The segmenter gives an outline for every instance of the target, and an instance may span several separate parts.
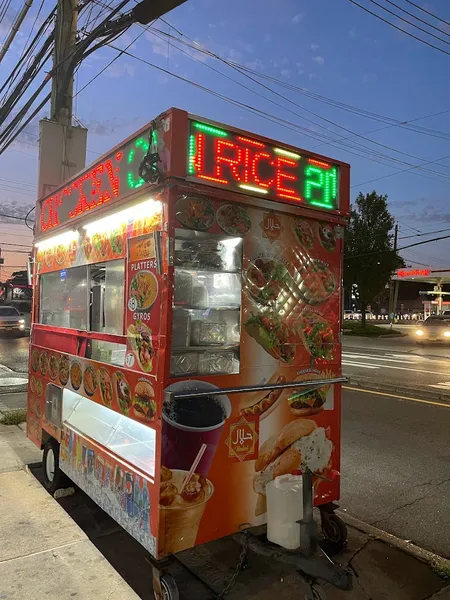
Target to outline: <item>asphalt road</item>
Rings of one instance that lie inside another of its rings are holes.
[[[449,442],[450,420],[450,403],[406,400],[387,394],[345,389],[343,397],[342,462],[342,491],[341,506],[353,516],[446,557],[450,557],[450,446]]]

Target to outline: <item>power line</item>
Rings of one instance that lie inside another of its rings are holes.
[[[387,8],[378,3],[376,0],[368,0],[373,4],[377,6],[386,12],[406,23],[414,27],[419,30],[443,43],[450,45],[450,42],[449,42],[419,26],[412,22],[404,18]],[[390,0],[385,1],[393,4]],[[404,9],[399,9],[402,10]]]
[[[413,6],[432,17],[444,23],[445,24],[450,26],[450,22],[447,21],[438,16],[410,0],[404,0],[404,1]]]
[[[10,215],[2,213],[0,213],[0,217],[9,218],[18,220],[25,221],[25,217],[16,216],[14,215]],[[2,224],[1,221],[0,224]]]
[[[424,20],[403,8],[399,6],[391,0],[385,0],[387,3],[395,7],[399,10],[412,17],[422,23],[432,28],[449,37],[450,37],[450,34],[432,24],[427,21]]]
[[[411,244],[398,248],[395,250],[391,248],[391,249],[376,251],[355,255],[347,256],[344,260],[352,259],[380,254],[383,254],[387,252],[399,252],[403,250],[421,245],[427,244],[432,242],[439,241],[450,238],[450,235],[440,237],[422,241]]]
[[[414,237],[418,237],[430,235],[434,234],[439,233],[450,231],[450,228],[444,228],[446,229],[442,229],[428,232],[421,232],[414,235],[403,236],[398,239],[408,239]]]
[[[386,19],[363,6],[358,3],[354,0],[348,0],[353,4],[366,12],[387,24],[399,31],[436,50],[442,53],[450,56],[450,52],[443,49],[418,37],[404,29],[398,26]]]

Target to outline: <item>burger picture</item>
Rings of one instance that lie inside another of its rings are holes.
[[[291,413],[296,416],[306,416],[316,414],[322,411],[327,400],[327,396],[331,386],[327,385],[319,387],[312,384],[306,387],[302,387],[290,393],[287,400]],[[311,382],[312,380],[333,377],[332,373],[327,371],[323,373],[311,372],[304,373],[296,379],[299,381],[307,381]]]
[[[149,381],[142,379],[138,381],[135,387],[132,402],[132,412],[135,419],[147,421],[154,418],[156,411],[156,404],[154,390]]]
[[[325,429],[318,426],[312,419],[297,419],[287,425],[276,435],[270,437],[262,444],[255,465],[255,474],[253,480],[253,487],[258,497],[256,509],[256,517],[266,511],[266,485],[281,475],[292,474],[308,469],[313,473],[318,475],[324,472],[329,466],[333,447],[332,441],[327,438]]]
[[[306,390],[299,390],[288,399],[289,406],[292,413],[297,416],[306,416],[315,414],[323,410],[323,406],[326,402],[326,398],[329,386]]]

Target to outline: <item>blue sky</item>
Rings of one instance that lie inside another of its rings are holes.
[[[259,79],[285,97],[276,96],[217,60],[133,26],[115,45],[123,48],[141,34],[130,48],[130,52],[178,75],[303,128],[285,127],[215,97],[127,56],[122,56],[76,97],[75,116],[89,128],[88,149],[89,162],[170,106],[177,106],[206,117],[231,124],[348,162],[352,165],[352,200],[360,192],[376,191],[388,195],[390,208],[400,222],[400,237],[450,227],[450,204],[448,200],[450,169],[450,140],[409,131],[342,110],[311,97],[311,93],[401,121],[416,119],[415,125],[450,133],[450,85],[448,77],[450,57],[422,44],[376,19],[345,0],[246,0],[228,0],[227,4],[206,0],[191,0],[166,17],[172,28],[160,21],[154,26],[177,37],[182,33],[218,55],[307,91],[302,93]],[[0,158],[0,202],[33,203],[37,176],[37,122],[28,126],[26,135]],[[409,262],[450,268],[450,242],[446,240],[403,252]],[[77,74],[76,91],[84,87],[118,52],[104,47],[84,62]],[[0,82],[4,81],[19,56],[38,9],[36,1],[21,32],[0,68]],[[433,32],[448,41],[449,45],[425,38],[450,52],[450,27],[427,16],[402,0],[397,0],[397,4],[440,27],[443,33]],[[400,173],[409,166],[382,157],[383,164],[374,161],[373,151],[415,165],[449,156],[438,164],[424,165],[425,172],[415,169]],[[450,22],[450,7],[438,0],[429,0],[421,5]],[[354,155],[338,142],[347,137],[346,143],[363,145],[350,150],[365,157]],[[215,72],[213,67],[258,93],[256,94]],[[8,17],[12,18],[23,2],[13,0]],[[411,27],[384,13],[385,18],[413,32]],[[382,14],[369,0],[359,0],[360,4]],[[54,3],[47,0],[41,15],[47,15]],[[5,18],[0,38],[4,37],[8,22]],[[436,117],[422,118],[442,111],[449,111]],[[421,238],[410,238],[402,243],[413,243]],[[430,169],[441,172],[444,176],[429,173]],[[188,54],[181,53],[176,46],[183,48]],[[90,16],[86,12],[81,24]]]

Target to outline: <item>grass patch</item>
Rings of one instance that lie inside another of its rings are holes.
[[[343,327],[343,331],[344,335],[360,336],[369,337],[376,337],[394,335],[402,335],[400,331],[393,329],[382,327],[366,322],[366,326],[367,327],[363,328],[360,321],[345,321]]]
[[[446,565],[441,563],[437,561],[436,561],[431,564],[431,565],[434,572],[445,579],[448,580],[450,579],[450,568]]]
[[[20,409],[11,411],[7,412],[0,421],[1,424],[6,425],[18,425],[26,421],[26,417],[27,413],[26,409]]]

